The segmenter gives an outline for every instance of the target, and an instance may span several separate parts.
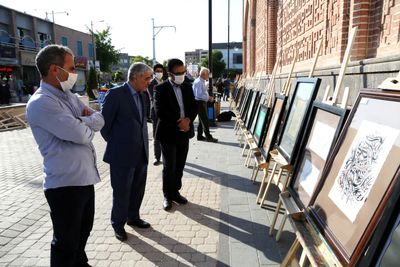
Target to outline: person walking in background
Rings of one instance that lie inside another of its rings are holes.
[[[145,101],[143,93],[148,87],[152,78],[153,73],[151,68],[145,64],[139,62],[131,65],[128,71],[128,81],[121,86],[110,89],[105,97],[102,107],[102,111],[105,121],[105,125],[101,131],[103,137],[107,144],[103,160],[110,164],[110,170],[111,184],[113,191],[113,202],[111,216],[111,223],[117,239],[124,242],[127,238],[127,234],[124,228],[125,224],[135,227],[144,228],[150,227],[150,224],[140,218],[139,211],[144,195],[147,176],[148,154],[148,137],[145,107]]]
[[[208,92],[208,88],[206,85],[206,81],[208,81],[209,75],[209,70],[206,68],[202,68],[200,71],[200,77],[196,78],[193,84],[193,90],[195,98],[197,104],[197,108],[199,120],[197,131],[197,140],[202,141],[213,142],[217,142],[219,141],[211,136],[209,129],[209,125],[207,113],[207,101],[213,102],[213,97],[209,96]],[[205,138],[203,135],[203,130],[205,134]]]
[[[15,82],[15,87],[16,93],[18,97],[18,101],[21,102],[22,102],[23,90],[23,82],[22,80],[17,78]]]
[[[229,78],[229,76],[226,76],[228,77],[224,80],[223,84],[224,88],[223,101],[228,101],[229,96],[231,87],[231,82]]]
[[[6,77],[5,77],[1,80],[0,87],[0,104],[6,104],[6,105],[10,104],[11,93],[10,92],[10,87],[8,83],[8,81]]]
[[[178,192],[182,186],[182,180],[183,172],[189,148],[189,139],[194,136],[194,129],[193,122],[197,114],[197,109],[192,89],[190,85],[184,82],[185,70],[183,62],[178,59],[170,59],[168,62],[168,68],[169,80],[157,85],[154,89],[154,107],[158,120],[156,128],[156,139],[160,141],[163,158],[163,167],[162,176],[163,184],[162,188],[164,196],[163,205],[164,210],[169,211],[172,207],[172,201],[181,204],[185,204],[189,201]]]
[[[156,64],[153,68],[154,73],[154,77],[150,84],[148,88],[151,98],[151,116],[153,128],[153,136],[154,152],[154,156],[155,158],[152,165],[157,166],[161,164],[160,158],[161,160],[161,150],[160,141],[155,139],[156,124],[157,126],[158,119],[154,109],[154,87],[159,84],[163,83],[164,68],[162,64]]]
[[[50,207],[50,213],[53,226],[53,239],[51,243],[50,266],[90,266],[85,251],[86,243],[92,229],[95,209],[95,199],[94,184],[101,180],[96,166],[96,155],[92,140],[96,132],[103,128],[104,122],[101,114],[86,106],[70,91],[77,80],[75,70],[73,53],[69,48],[58,45],[49,45],[39,51],[36,57],[36,65],[42,79],[40,87],[30,99],[27,105],[26,117],[43,158],[44,172],[44,181],[43,186],[45,196]]]

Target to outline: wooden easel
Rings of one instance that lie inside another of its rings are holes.
[[[269,234],[272,236],[282,203],[285,209],[283,217],[276,236],[276,241],[279,241],[284,226],[287,218],[290,214],[294,214],[300,212],[299,208],[290,195],[289,192],[284,192],[279,195],[279,200],[275,210],[274,217],[273,217],[269,231]],[[335,88],[335,92],[333,96],[329,98],[330,90],[329,85],[325,90],[324,96],[322,100],[326,104],[334,106],[337,105],[337,99],[340,92],[343,79],[350,56],[351,47],[352,47],[357,28],[353,28],[350,33],[345,55],[343,59],[338,83]],[[342,100],[340,107],[343,109],[347,109],[347,105],[349,96],[349,86],[344,89]],[[309,77],[312,77],[312,72],[314,71],[320,48],[319,47]]]
[[[304,213],[300,212],[299,213],[293,214],[289,216],[289,220],[296,234],[296,238],[294,242],[282,262],[280,267],[293,266],[304,266],[307,259],[312,267],[322,266],[330,266],[341,267],[342,265],[333,252],[325,242],[323,238],[320,235],[305,219]],[[300,261],[296,259],[297,252],[301,247],[303,250],[301,254]]]
[[[281,191],[281,192],[285,191],[288,185],[290,176],[293,168],[293,166],[287,162],[285,158],[276,150],[272,150],[270,153],[271,159],[274,163],[273,167],[264,191],[260,202],[260,206],[262,207],[266,199],[271,183],[276,184]],[[264,174],[263,179],[260,186],[258,194],[256,199],[257,203],[260,198],[266,179],[268,175],[268,169]],[[280,170],[277,172],[275,171]]]

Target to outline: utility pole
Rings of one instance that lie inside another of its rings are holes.
[[[50,12],[45,12],[46,16],[46,19],[48,19],[48,15],[51,14],[52,14],[52,21],[54,25],[55,22],[54,15],[57,14],[66,14],[68,17],[69,13],[65,11],[60,12],[56,12],[52,11]]]
[[[209,95],[212,96],[213,94],[213,87],[212,80],[213,76],[212,53],[212,0],[209,0],[208,3],[209,13],[208,18],[209,16],[209,38],[208,57],[208,67],[210,71],[209,80]]]
[[[157,64],[156,63],[155,50],[155,38],[160,31],[164,28],[174,28],[174,29],[176,33],[176,27],[172,25],[164,26],[155,26],[154,23],[154,18],[152,18],[152,32],[153,50],[153,57],[152,62],[153,60],[153,65]],[[157,33],[156,31],[155,33],[155,29],[158,29]]]
[[[93,68],[96,69],[95,63],[96,61],[96,52],[95,41],[93,25],[94,23],[95,22],[91,21],[91,29],[92,45],[93,61]],[[99,20],[101,21],[96,21],[99,22],[104,22],[104,20]]]
[[[230,0],[228,0],[228,33],[227,50],[227,78],[229,79],[230,60]]]

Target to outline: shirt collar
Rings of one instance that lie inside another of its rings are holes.
[[[130,89],[130,90],[132,94],[132,95],[139,94],[139,92],[138,94],[134,88],[133,88],[129,82],[126,82],[126,83]]]
[[[168,80],[174,89],[175,88],[180,88],[180,85],[175,84],[171,79],[168,79]]]
[[[49,92],[59,97],[63,98],[67,97],[69,93],[73,94],[68,90],[69,91],[65,92],[42,80],[41,80],[40,84],[40,88]]]

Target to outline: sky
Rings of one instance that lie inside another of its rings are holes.
[[[176,27],[176,32],[171,28],[163,28],[156,37],[156,58],[159,62],[174,57],[184,60],[184,52],[199,49],[208,49],[208,0],[138,0],[124,1],[120,0],[106,1],[71,0],[67,1],[41,0],[1,0],[1,5],[45,19],[47,13],[55,12],[55,23],[85,32],[93,20],[94,31],[100,31],[110,25],[113,45],[122,52],[134,55],[153,57],[152,40],[152,17],[156,26],[167,26],[172,25]],[[213,19],[213,43],[228,42],[228,0],[214,0],[212,5]],[[242,0],[230,0],[230,42],[242,42]],[[52,21],[52,15],[47,16]]]

